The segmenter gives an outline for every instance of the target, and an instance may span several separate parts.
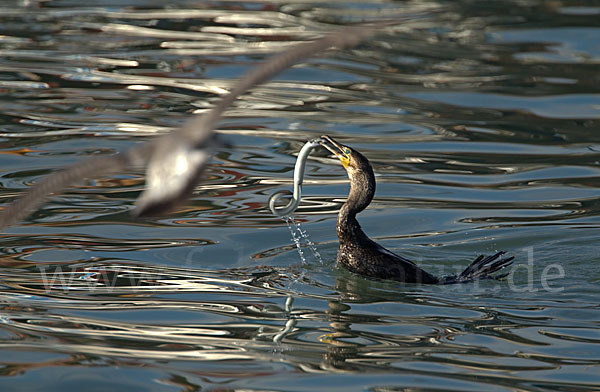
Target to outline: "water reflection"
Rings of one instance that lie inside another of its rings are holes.
[[[572,2],[458,2],[438,12],[407,22],[361,46],[301,65],[242,97],[228,113],[218,132],[235,141],[237,149],[219,151],[193,202],[168,218],[132,221],[128,213],[143,184],[141,171],[87,182],[56,198],[22,225],[3,233],[0,283],[1,386],[6,389],[36,390],[43,377],[45,390],[71,390],[85,385],[103,390],[206,389],[302,390],[317,386],[372,390],[430,389],[477,390],[593,390],[598,384],[598,314],[597,187],[598,168],[597,63],[597,6]],[[342,24],[438,8],[437,3],[211,3],[176,1],[166,10],[163,3],[131,1],[90,5],[55,1],[21,1],[3,5],[0,21],[0,182],[3,205],[51,171],[85,157],[113,154],[151,136],[179,127],[191,114],[204,112],[257,62],[291,44],[311,39]],[[305,141],[323,134],[339,137],[368,156],[378,175],[378,194],[360,224],[381,243],[418,261],[423,268],[443,274],[463,268],[476,252],[511,249],[522,265],[513,282],[437,288],[367,280],[335,268],[335,214],[347,193],[347,181],[341,168],[323,155],[309,158],[303,202],[298,217],[323,256],[324,262],[301,265],[284,223],[267,211],[266,200],[275,189],[289,186],[296,153]],[[547,291],[539,280],[546,267],[561,264],[566,275],[549,283],[563,291]]]

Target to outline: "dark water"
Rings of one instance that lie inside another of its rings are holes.
[[[318,2],[292,3],[173,1],[47,1],[23,0],[0,2],[0,201],[4,206],[32,184],[62,166],[93,155],[109,155],[181,125],[192,113],[205,111],[244,72],[269,55],[299,41],[316,38],[339,25],[418,12],[425,14],[357,47],[306,62],[246,95],[229,111],[219,128],[236,146],[219,151],[194,199],[176,213],[160,219],[133,220],[129,214],[144,182],[142,169],[86,181],[53,199],[25,221],[1,234],[0,285],[0,390],[9,391],[115,390],[120,391],[271,390],[524,390],[598,390],[600,383],[600,199],[600,3],[593,1]],[[290,186],[295,155],[306,140],[327,133],[358,149],[371,160],[378,177],[376,200],[359,216],[363,229],[377,241],[439,275],[460,271],[478,254],[506,250],[517,258],[515,269],[506,281],[434,287],[362,279],[336,267],[335,215],[349,189],[343,168],[323,152],[315,152],[308,163],[304,200],[296,217],[324,257],[321,263],[305,248],[306,263],[301,262],[286,225],[265,208],[270,193]]]

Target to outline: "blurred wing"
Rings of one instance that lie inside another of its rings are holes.
[[[221,144],[216,136],[208,140],[203,145],[196,147],[182,139],[172,137],[166,140],[157,149],[148,165],[146,173],[146,188],[137,199],[135,208],[133,212],[135,216],[153,216],[166,213],[188,198],[192,193],[194,188],[200,181],[206,168],[212,157],[214,150]]]
[[[148,216],[167,212],[188,198],[201,178],[206,166],[212,157],[215,147],[224,145],[215,136],[213,129],[225,110],[241,95],[257,85],[267,80],[296,63],[312,56],[321,54],[330,47],[340,48],[353,45],[374,33],[377,27],[364,25],[348,28],[315,41],[300,44],[258,65],[238,82],[233,90],[222,98],[212,110],[202,116],[191,119],[181,129],[170,135],[157,145],[147,169],[147,188],[137,200],[134,214],[138,216]]]
[[[90,158],[52,174],[33,186],[0,213],[0,230],[24,218],[41,205],[50,195],[60,193],[66,188],[87,178],[108,175],[122,170],[131,165],[143,165],[149,161],[147,172],[148,180],[147,188],[137,200],[135,212],[138,216],[149,215],[168,211],[178,203],[187,199],[200,179],[215,150],[225,144],[219,141],[213,130],[216,123],[224,112],[237,97],[292,65],[307,58],[317,55],[322,55],[325,50],[332,47],[341,48],[354,45],[373,34],[378,28],[399,23],[400,19],[371,25],[360,25],[343,29],[318,40],[297,45],[257,66],[239,81],[234,89],[220,100],[212,110],[185,123],[181,129],[113,156]],[[407,19],[418,15],[407,15]]]

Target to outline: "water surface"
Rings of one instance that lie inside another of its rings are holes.
[[[598,243],[600,170],[599,9],[594,3],[528,1],[412,3],[386,1],[336,2],[255,2],[141,1],[130,0],[84,2],[31,0],[2,2],[0,21],[0,203],[4,206],[48,173],[89,156],[110,155],[179,126],[194,113],[203,113],[244,73],[269,55],[345,24],[419,12],[423,14],[354,48],[306,61],[242,97],[219,125],[219,131],[235,145],[218,151],[205,179],[189,203],[167,217],[135,220],[129,215],[145,181],[142,168],[117,175],[86,180],[51,200],[29,218],[1,234],[0,285],[0,387],[8,391],[115,390],[119,391],[248,390],[456,390],[595,390],[600,383],[600,275]],[[306,263],[301,262],[285,222],[269,213],[266,200],[276,190],[290,188],[295,156],[306,140],[326,133],[358,149],[372,161],[378,180],[376,199],[359,217],[364,230],[377,241],[439,275],[460,272],[475,256],[505,250],[516,257],[514,272],[505,281],[434,287],[364,279],[336,267],[335,215],[349,190],[343,167],[323,151],[313,153],[307,167],[303,201],[296,218],[319,248],[321,263],[305,248]]]

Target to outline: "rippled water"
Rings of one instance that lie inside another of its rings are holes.
[[[269,55],[345,24],[421,12],[421,16],[385,32],[357,47],[305,62],[246,95],[229,111],[218,128],[236,147],[219,151],[194,199],[175,213],[159,219],[134,220],[129,214],[144,182],[142,168],[115,176],[88,180],[53,199],[25,221],[1,234],[0,285],[0,389],[8,391],[121,390],[360,390],[596,390],[600,384],[600,230],[600,89],[600,7],[597,2],[556,1],[430,2],[234,2],[103,0],[85,2],[20,0],[0,3],[0,198],[3,206],[52,171],[88,156],[110,154],[180,126],[193,113],[203,112],[233,85],[236,78]],[[306,140],[327,133],[358,149],[371,160],[379,179],[376,200],[359,218],[365,231],[382,244],[440,275],[462,270],[477,254],[505,250],[517,257],[514,272],[506,281],[437,287],[368,280],[336,268],[335,215],[349,188],[342,166],[323,152],[312,153],[307,170],[303,201],[296,218],[318,248],[320,263],[306,247],[302,264],[285,222],[269,213],[266,202],[273,191],[290,187],[295,155]]]

